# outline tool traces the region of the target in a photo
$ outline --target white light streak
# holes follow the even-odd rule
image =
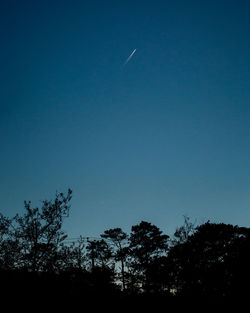
[[[124,66],[128,63],[133,56],[137,49],[134,49],[130,55],[127,59],[124,64]]]

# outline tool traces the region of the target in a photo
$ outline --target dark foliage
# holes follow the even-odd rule
[[[71,189],[67,194],[57,193],[54,201],[44,201],[41,208],[31,208],[30,202],[25,202],[25,211],[23,216],[16,215],[13,219],[0,215],[0,294],[2,303],[9,298],[9,304],[15,299],[14,303],[31,303],[31,300],[42,305],[46,303],[54,303],[57,307],[75,303],[93,307],[114,307],[118,303],[119,307],[130,309],[132,303],[139,308],[160,305],[177,307],[184,303],[188,305],[194,303],[198,304],[221,305],[248,299],[250,291],[250,228],[236,226],[228,224],[206,222],[196,227],[186,216],[182,227],[177,228],[172,239],[161,231],[157,226],[145,221],[131,227],[131,233],[127,234],[120,228],[106,230],[100,235],[100,239],[92,240],[82,237],[76,242],[69,244],[66,239],[67,235],[62,229],[63,221],[68,215],[71,196]]]

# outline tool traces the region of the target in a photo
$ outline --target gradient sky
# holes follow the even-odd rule
[[[73,190],[70,217],[64,224],[69,236],[95,236],[112,227],[120,227],[127,231],[134,225],[143,220],[153,223],[170,235],[182,223],[184,214],[200,222],[207,220],[250,226],[250,9],[250,2],[241,0],[177,1],[104,1],[61,1],[25,1],[10,1],[1,1],[0,8],[1,43],[0,56],[0,140],[1,144],[0,163],[0,210],[4,215],[11,216],[23,212],[23,200],[31,200],[34,206],[41,204],[40,200],[52,199],[57,191]],[[124,67],[124,63],[134,49],[138,50]]]

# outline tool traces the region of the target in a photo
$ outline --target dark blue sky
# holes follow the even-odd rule
[[[98,235],[109,227],[121,227],[127,231],[133,225],[144,219],[157,225],[167,233],[172,233],[175,228],[183,222],[183,213],[200,222],[207,220],[250,226],[250,34],[250,1],[193,1],[71,1],[9,1],[1,2],[0,9],[1,42],[0,127],[1,152],[0,173],[0,211],[9,216],[23,212],[23,200],[31,200],[34,205],[40,205],[40,200],[53,198],[55,191],[66,191],[68,187],[73,189],[71,214],[64,227],[71,236],[85,235],[89,236]],[[138,49],[127,65],[122,65],[134,49]]]

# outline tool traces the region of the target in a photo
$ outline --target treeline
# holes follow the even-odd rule
[[[14,295],[22,299],[46,299],[62,301],[67,298],[78,300],[83,299],[112,299],[145,298],[177,299],[184,298],[218,300],[237,298],[248,298],[250,290],[250,228],[236,226],[228,224],[206,222],[197,226],[185,216],[183,225],[177,228],[172,238],[150,222],[142,221],[136,225],[132,226],[130,234],[125,233],[121,228],[116,228],[105,230],[98,239],[82,238],[70,244],[65,233],[62,228],[64,219],[69,216],[70,204],[72,191],[68,190],[66,194],[57,192],[54,200],[42,202],[41,208],[32,208],[30,202],[25,202],[23,216],[17,215],[12,218],[6,217],[0,214],[0,263],[1,297],[5,297]]]

